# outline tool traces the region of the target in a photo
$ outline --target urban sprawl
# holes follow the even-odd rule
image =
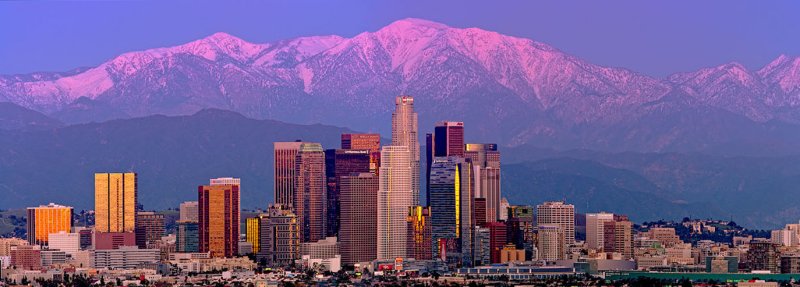
[[[75,214],[72,207],[52,203],[27,209],[25,238],[0,238],[1,285],[70,286],[179,286],[408,285],[438,286],[528,284],[542,286],[700,286],[767,286],[792,285],[800,275],[800,224],[790,224],[771,233],[748,231],[729,221],[685,219],[679,222],[632,223],[625,215],[603,212],[576,215],[575,206],[563,201],[548,201],[535,206],[512,205],[501,195],[500,151],[495,143],[465,143],[463,122],[440,121],[425,137],[425,162],[422,166],[417,120],[412,96],[397,96],[392,117],[391,144],[382,146],[379,134],[342,134],[339,149],[324,149],[322,144],[300,140],[274,143],[274,202],[265,209],[245,216],[241,207],[241,179],[232,177],[215,178],[197,188],[197,199],[180,204],[179,215],[172,219],[163,212],[143,211],[137,200],[138,175],[133,171],[95,173],[94,210]]]

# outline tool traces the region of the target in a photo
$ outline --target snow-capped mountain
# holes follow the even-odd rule
[[[365,32],[350,38],[335,36],[304,37],[272,43],[254,44],[221,32],[180,46],[126,53],[95,67],[63,73],[41,73],[26,75],[0,76],[0,101],[7,101],[54,116],[65,122],[80,122],[156,114],[178,115],[190,114],[209,107],[233,110],[253,118],[268,118],[301,123],[325,123],[372,131],[387,132],[394,96],[404,93],[415,96],[423,134],[437,120],[463,120],[469,128],[468,140],[493,140],[507,145],[538,144],[570,148],[629,149],[649,151],[708,149],[731,142],[739,142],[745,135],[704,131],[726,130],[725,125],[730,122],[744,123],[750,129],[775,133],[771,120],[800,123],[800,58],[782,56],[756,72],[735,63],[674,75],[664,79],[653,78],[624,69],[599,66],[562,52],[546,44],[474,28],[460,29],[420,19],[405,19],[393,23],[375,32]],[[686,146],[685,135],[700,135],[704,147]]]

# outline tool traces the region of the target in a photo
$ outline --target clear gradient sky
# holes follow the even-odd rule
[[[396,20],[411,17],[432,20],[456,27],[476,27],[544,42],[564,51],[602,65],[622,67],[653,76],[659,76],[737,61],[752,69],[757,69],[781,54],[800,55],[800,1],[569,1],[282,1],[238,1],[224,2],[196,1],[0,1],[0,74],[27,73],[37,71],[66,71],[74,68],[97,65],[123,52],[181,44],[221,31],[229,33],[252,42],[266,42],[301,36],[333,34],[349,37],[364,31],[373,31]]]

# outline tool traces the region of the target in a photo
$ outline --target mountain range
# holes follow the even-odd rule
[[[735,62],[658,79],[622,68],[598,66],[543,43],[475,28],[456,28],[425,20],[404,18],[373,32],[365,32],[352,37],[328,36],[301,37],[270,43],[252,43],[221,32],[183,45],[125,53],[95,67],[81,68],[70,71],[0,76],[0,99],[46,114],[66,124],[155,115],[189,115],[207,108],[232,110],[254,119],[272,119],[303,124],[322,123],[387,134],[394,96],[401,94],[414,95],[422,129],[428,129],[438,120],[460,120],[470,127],[470,140],[497,142],[504,146],[534,145],[546,148],[649,152],[698,152],[728,155],[774,155],[795,154],[800,144],[800,57],[782,55],[758,70],[750,70]]]
[[[18,110],[14,113],[1,114],[0,121],[28,124],[0,130],[0,210],[55,202],[86,210],[92,207],[93,177],[94,172],[134,171],[139,174],[139,200],[145,208],[158,210],[175,207],[179,202],[196,199],[196,186],[207,183],[208,178],[228,176],[241,177],[243,184],[242,202],[244,208],[264,208],[272,199],[273,165],[272,142],[300,139],[321,142],[324,148],[338,148],[341,134],[353,130],[327,125],[299,125],[270,120],[249,119],[235,112],[207,108],[189,116],[170,116],[156,115],[138,118],[112,120],[100,123],[43,125],[45,116],[18,106],[11,108],[0,105],[0,111]],[[706,217],[731,219],[750,228],[774,228],[800,218],[800,210],[793,204],[800,199],[795,187],[800,186],[800,156],[762,157],[734,157],[688,153],[614,153],[586,150],[561,151],[523,145],[511,148],[502,148],[503,168],[502,193],[514,204],[537,204],[543,201],[562,200],[575,204],[579,212],[611,211],[628,215],[636,221]]]

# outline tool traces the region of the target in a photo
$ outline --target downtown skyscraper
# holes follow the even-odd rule
[[[369,262],[375,259],[377,254],[376,245],[377,225],[376,214],[379,184],[379,178],[374,174],[369,172],[340,177],[339,183],[340,187],[341,224],[338,237],[341,244],[341,263],[350,265],[362,262]]]
[[[507,211],[500,209],[501,193],[501,184],[500,153],[497,148],[497,144],[474,144],[470,143],[465,145],[465,151],[464,156],[472,162],[475,169],[475,186],[474,194],[475,198],[481,198],[485,199],[486,209],[485,222],[493,222],[499,220],[500,214]]]
[[[137,199],[137,173],[95,173],[95,232],[108,233],[134,232],[135,226]]]
[[[419,205],[420,174],[420,146],[418,140],[418,118],[417,114],[414,110],[414,98],[410,96],[404,95],[396,97],[395,102],[396,106],[392,116],[392,146],[406,146],[410,152],[411,170],[412,205]]]
[[[202,185],[198,187],[199,223],[199,248],[200,252],[211,252],[211,257],[235,257],[238,253],[238,244],[240,233],[240,187],[239,180],[235,178],[221,178],[219,179],[212,179],[209,185]]]
[[[438,257],[444,259],[450,264],[469,266],[472,262],[472,236],[474,223],[472,209],[473,195],[471,194],[473,181],[471,163],[463,158],[456,156],[435,158],[431,168],[430,191],[430,200],[433,253]]]
[[[294,142],[274,142],[274,149],[274,203],[281,204],[289,207],[293,207],[294,199],[296,159],[297,153],[302,143],[299,140]]]
[[[297,152],[295,161],[294,184],[294,210],[298,219],[300,230],[300,237],[301,243],[306,242],[313,242],[326,238],[327,203],[326,192],[325,155],[321,144],[315,143],[303,142],[300,146]]]
[[[377,207],[377,259],[384,260],[407,256],[407,241],[408,237],[406,219],[409,208],[413,205],[414,199],[412,163],[412,153],[407,146],[386,146],[382,148]]]

